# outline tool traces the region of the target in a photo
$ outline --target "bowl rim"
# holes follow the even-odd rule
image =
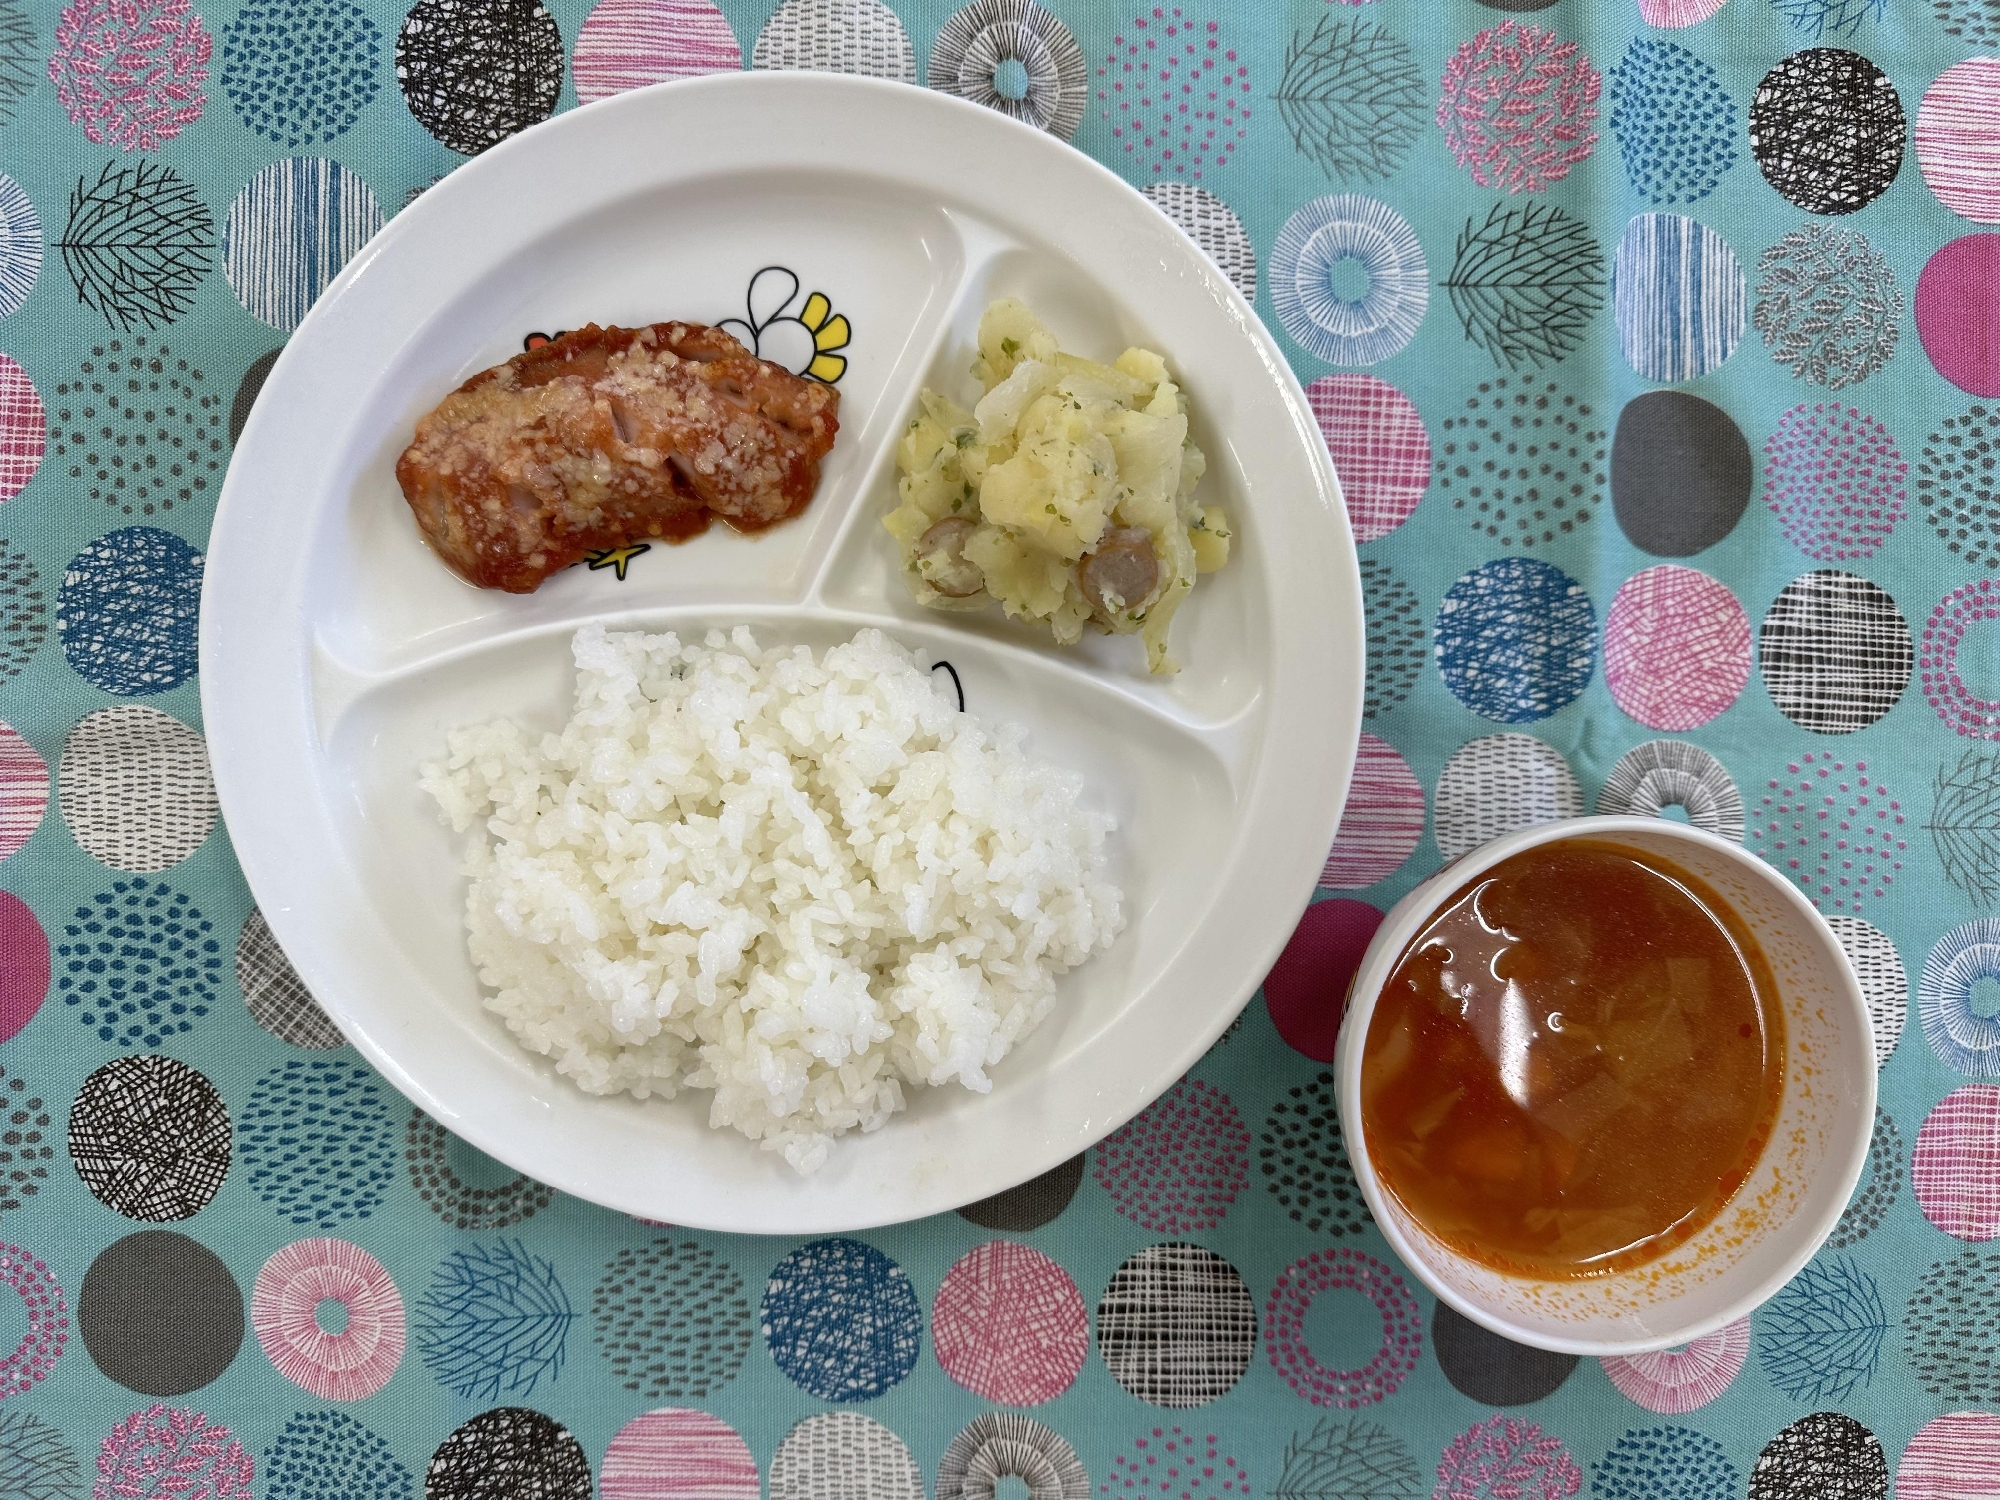
[[[1759,1279],[1718,1312],[1660,1332],[1627,1340],[1554,1336],[1524,1328],[1443,1282],[1391,1213],[1387,1194],[1366,1152],[1360,1109],[1361,1043],[1381,991],[1408,942],[1435,911],[1442,896],[1517,853],[1563,839],[1646,833],[1701,845],[1751,870],[1837,963],[1837,1000],[1845,999],[1845,1025],[1864,1040],[1873,1034],[1867,1004],[1852,964],[1826,918],[1789,879],[1738,843],[1679,821],[1643,815],[1602,815],[1566,819],[1516,830],[1444,863],[1393,906],[1377,929],[1350,985],[1336,1048],[1336,1090],[1344,1143],[1358,1184],[1379,1229],[1397,1256],[1443,1303],[1484,1328],[1510,1340],[1552,1352],[1603,1357],[1647,1353],[1692,1342],[1743,1318],[1789,1283],[1824,1244],[1850,1200],[1867,1158],[1876,1105],[1878,1072],[1869,1047],[1863,1094],[1849,1106],[1858,1126],[1838,1167],[1841,1189],[1803,1235],[1797,1236],[1778,1271]]]

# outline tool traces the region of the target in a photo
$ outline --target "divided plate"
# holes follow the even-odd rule
[[[298,329],[265,385],[235,453],[213,528],[200,628],[203,707],[218,789],[242,869],[282,948],[344,1034],[419,1107],[495,1158],[561,1189],[646,1218],[727,1231],[817,1233],[910,1219],[974,1201],[1057,1165],[1130,1118],[1198,1060],[1263,979],[1310,897],[1343,801],[1357,741],[1366,646],[1357,563],[1328,454],[1296,381],[1247,304],[1199,250],[1133,190],[1084,156],[996,113],[920,89],[824,74],[749,74],[656,86],[571,112],[510,140],[432,187],[359,254]],[[1029,727],[1031,751],[1083,773],[1089,802],[1116,815],[1115,864],[1131,922],[1112,950],[1067,976],[1050,1019],[997,1069],[992,1093],[917,1088],[910,1109],[875,1134],[842,1137],[823,1171],[806,1180],[732,1130],[710,1131],[703,1092],[668,1102],[585,1096],[486,1012],[463,942],[461,847],[415,781],[450,726],[504,714],[545,729],[568,717],[570,634],[589,621],[688,632],[749,623],[763,642],[828,645],[869,624],[954,666],[973,712]],[[520,351],[526,337],[581,325],[737,319],[765,356],[798,368],[838,340],[841,435],[808,511],[754,539],[727,530],[566,571],[528,597],[473,590],[421,543],[392,472],[417,418],[463,379]],[[1097,638],[1062,652],[998,614],[936,614],[909,600],[879,518],[894,501],[894,444],[925,383],[970,401],[973,332],[988,300],[1011,293],[1043,315],[1065,348],[1107,360],[1135,342],[1162,351],[1190,394],[1196,438],[1211,460],[1202,498],[1228,506],[1238,539],[1229,568],[1204,580],[1173,625],[1178,677],[1149,679],[1138,638]]]

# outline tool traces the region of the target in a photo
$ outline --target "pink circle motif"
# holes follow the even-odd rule
[[[1248,65],[1224,40],[1218,21],[1191,19],[1181,7],[1156,6],[1113,37],[1106,63],[1097,70],[1100,110],[1126,154],[1148,158],[1155,176],[1180,169],[1199,182],[1205,170],[1224,168],[1248,133],[1252,87]]]
[[[726,19],[711,0],[599,0],[579,30],[571,65],[579,103],[588,103],[649,84],[742,69],[740,46]]]
[[[1459,47],[1444,71],[1436,118],[1454,158],[1481,187],[1502,188],[1511,193],[1545,191],[1591,154],[1599,137],[1593,126],[1602,78],[1577,43],[1560,41],[1554,31],[1511,20],[1481,32]]]
[[[1613,698],[1627,715],[1649,728],[1674,732],[1689,730],[1713,720],[1735,702],[1749,678],[1752,664],[1751,629],[1744,610],[1726,585],[1700,571],[1673,565],[1658,565],[1632,576],[1618,591],[1606,616],[1604,674]]]
[[[64,111],[92,143],[133,151],[155,151],[200,117],[207,101],[201,85],[205,82],[213,41],[188,0],[73,0],[59,15],[48,73]]]
[[[1698,24],[1710,18],[1721,9],[1726,0],[1637,0],[1641,19],[1648,25],[1662,29],[1682,28]]]
[[[1205,1081],[1184,1078],[1131,1121],[1105,1139],[1092,1153],[1095,1176],[1122,1215],[1154,1233],[1175,1234],[1212,1229],[1221,1221],[1247,1181],[1250,1134],[1230,1096]]]
[[[113,1428],[100,1445],[93,1498],[173,1496],[173,1500],[251,1500],[254,1462],[226,1426],[212,1422],[205,1414],[157,1403],[145,1411],[133,1413]]]
[[[1938,1229],[1963,1240],[1981,1242],[2000,1238],[2000,1086],[1968,1085],[1946,1096],[1930,1113],[1919,1132],[1912,1160],[1911,1177],[1918,1202],[1926,1218]]]
[[[39,753],[14,728],[0,721],[0,860],[6,859],[23,847],[38,827],[46,807],[49,791],[48,768]]]
[[[761,1486],[757,1465],[742,1437],[728,1424],[704,1412],[686,1408],[660,1408],[631,1419],[610,1442],[600,1470],[598,1492],[602,1500],[760,1500]]]
[[[1983,56],[1966,59],[1945,70],[1925,93],[1919,107],[1914,141],[1922,177],[1940,202],[1957,214],[1980,223],[2000,222],[2000,57]]]
[[[1441,1457],[1433,1500],[1484,1500],[1505,1495],[1510,1500],[1566,1500],[1580,1492],[1583,1474],[1560,1440],[1532,1423],[1497,1414],[1469,1428],[1448,1446]]]
[[[1907,465],[1887,428],[1872,416],[1835,404],[1802,404],[1784,414],[1766,445],[1765,493],[1786,537],[1806,555],[1826,563],[1871,558],[1905,515]]]
[[[1950,242],[1933,254],[1918,278],[1914,310],[1919,336],[1928,357],[1942,377],[1970,393],[1984,397],[2000,397],[2000,234],[1971,234]]]
[[[1678,1415],[1694,1411],[1718,1398],[1736,1378],[1745,1363],[1751,1340],[1751,1321],[1747,1316],[1682,1347],[1632,1356],[1605,1357],[1599,1362],[1615,1388],[1633,1402],[1651,1412]]]
[[[1333,374],[1316,379],[1306,388],[1309,404],[1327,444],[1341,483],[1355,542],[1375,541],[1400,527],[1417,508],[1431,480],[1432,450],[1428,433],[1414,403],[1394,385],[1367,374]]]
[[[1924,692],[1941,719],[1961,736],[2000,740],[2000,701],[1976,696],[1963,680],[1958,667],[1958,652],[1968,630],[1978,624],[2000,621],[2000,590],[1990,578],[1963,585],[1947,594],[1934,611],[1924,630],[1918,661]],[[0,827],[4,827],[4,803],[0,803]]]
[[[1133,1443],[1133,1453],[1115,1456],[1111,1474],[1099,1488],[1100,1495],[1158,1495],[1166,1500],[1226,1500],[1232,1496],[1252,1494],[1247,1468],[1233,1455],[1223,1450],[1216,1434],[1190,1435],[1177,1425],[1170,1428],[1156,1427]],[[1348,0],[1350,4],[1368,0]]]
[[[1987,1500],[2000,1491],[2000,1415],[1983,1412],[1956,1412],[1937,1417],[1917,1430],[1899,1460],[1895,1485],[1896,1500]]]
[[[1761,857],[1788,875],[1822,911],[1844,910],[1860,915],[1864,895],[1881,898],[1901,867],[1907,844],[1901,832],[1906,820],[1899,801],[1857,761],[1852,768],[1822,752],[1811,752],[1786,766],[1787,780],[1769,779],[1765,796],[1749,818],[1749,842]]]
[[[0,1282],[13,1289],[23,1301],[28,1324],[17,1346],[7,1358],[0,1361],[0,1398],[26,1393],[48,1376],[67,1343],[70,1325],[65,1295],[44,1262],[22,1247],[0,1243]]]
[[[1272,1366],[1294,1391],[1316,1405],[1353,1409],[1384,1400],[1395,1392],[1418,1364],[1423,1339],[1420,1307],[1402,1277],[1384,1263],[1359,1251],[1344,1248],[1318,1251],[1293,1263],[1277,1279],[1265,1308],[1266,1341]],[[1381,1317],[1382,1340],[1374,1356],[1358,1370],[1335,1370],[1318,1362],[1305,1344],[1304,1317],[1320,1293],[1341,1290],[1357,1291],[1372,1303]]]
[[[47,994],[52,975],[48,939],[33,911],[15,895],[0,890],[0,1042],[11,1040],[36,1016]]]
[[[14,498],[31,481],[44,455],[46,440],[46,416],[43,403],[31,379],[15,360],[0,353],[0,503]]]
[[[1073,1280],[1053,1259],[1025,1245],[996,1239],[974,1248],[953,1265],[940,1286],[933,1306],[933,1340],[939,1364],[952,1380],[989,1402],[1024,1408],[1052,1400],[1072,1386],[1087,1356],[1090,1342],[1088,1313]]]
[[[1331,1063],[1350,984],[1385,913],[1365,902],[1338,897],[1310,905],[1263,986],[1266,1008],[1282,1039],[1297,1052],[1316,1061]]]
[[[252,1322],[262,1349],[278,1372],[321,1399],[352,1402],[374,1394],[386,1384],[403,1357],[406,1335],[403,1302],[392,1278],[378,1260],[361,1247],[339,1239],[317,1238],[298,1240],[275,1253],[258,1272],[252,1295]],[[321,1302],[336,1301],[346,1312],[346,1327],[330,1334],[318,1321]]]
[[[1361,733],[1353,777],[1339,827],[1321,873],[1320,884],[1333,889],[1361,889],[1392,876],[1416,848],[1425,826],[1426,800],[1423,787],[1403,757],[1392,746],[1371,733]]]

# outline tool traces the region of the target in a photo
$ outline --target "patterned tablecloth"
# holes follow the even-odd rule
[[[1500,1500],[2000,1496],[2000,800],[2000,234],[2000,0],[974,0],[391,0],[0,0],[0,1216],[0,1495],[12,1497],[696,1497],[1113,1496]],[[412,1109],[343,1047],[270,940],[218,827],[197,702],[195,624],[206,531],[232,441],[287,329],[379,223],[470,154],[572,103],[657,80],[734,67],[845,68],[955,91],[1056,130],[1142,186],[1257,300],[1308,388],[1346,483],[1368,592],[1368,724],[1350,808],[1299,936],[1236,1028],[1154,1108],[1065,1169],[962,1214],[847,1238],[745,1239],[647,1226],[508,1175]],[[1383,908],[1439,860],[1519,824],[1592,809],[1661,811],[1742,840],[1796,880],[1837,926],[1869,992],[1883,1088],[1866,1177],[1826,1250],[1756,1317],[1678,1352],[1600,1364],[1515,1349],[1440,1308],[1391,1257],[1355,1192],[1326,1071],[1340,986]]]

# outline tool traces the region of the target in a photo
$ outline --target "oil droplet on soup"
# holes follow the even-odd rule
[[[1404,952],[1377,1004],[1365,1042],[1361,1085],[1365,1145],[1382,1181],[1413,1217],[1457,1251],[1497,1269],[1550,1280],[1608,1274],[1650,1261],[1691,1237],[1716,1216],[1750,1174],[1773,1128],[1783,1091],[1784,1019],[1772,971],[1744,921],[1699,877],[1649,851],[1576,838],[1539,846],[1508,859],[1453,894]]]

